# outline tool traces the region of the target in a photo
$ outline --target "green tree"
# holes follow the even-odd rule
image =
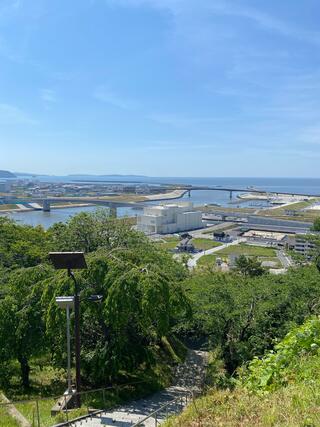
[[[147,238],[142,234],[132,230],[132,225],[129,220],[111,218],[107,210],[99,209],[92,213],[83,212],[73,217],[66,223],[58,223],[52,226],[48,231],[48,239],[52,248],[64,251],[73,250],[82,251],[86,253],[90,253],[102,248],[110,249],[131,247],[138,244],[141,245],[147,243]]]
[[[195,274],[185,281],[184,287],[187,288],[193,311],[193,318],[182,321],[179,326],[179,333],[184,337],[206,345],[211,349],[220,348],[228,371],[231,374],[236,368],[256,355],[262,355],[267,349],[271,349],[276,338],[283,337],[294,324],[301,324],[308,316],[319,313],[320,301],[319,274],[314,266],[291,270],[286,274],[277,276],[271,275],[265,275],[254,277],[236,274],[211,273],[205,272]]]
[[[185,267],[172,259],[172,256],[149,241],[142,235],[130,229],[127,225],[120,222],[113,228],[114,220],[102,217],[102,221],[107,227],[104,240],[99,243],[102,238],[101,217],[96,215],[93,222],[91,218],[81,218],[92,222],[91,231],[87,234],[86,242],[90,242],[90,251],[86,256],[89,269],[76,273],[81,291],[81,301],[82,365],[87,378],[95,384],[106,382],[116,377],[121,370],[132,372],[142,363],[153,359],[156,346],[161,342],[161,337],[170,333],[172,328],[189,308],[181,284],[187,275]],[[57,273],[51,280],[46,282],[41,304],[46,307],[45,314],[46,334],[49,347],[55,361],[61,362],[63,355],[61,351],[64,347],[64,313],[56,307],[55,300],[56,295],[73,293],[73,285],[65,273]],[[99,294],[103,296],[103,304],[93,304],[87,301],[87,297],[92,294]],[[58,227],[64,236],[68,235],[68,223],[65,229]],[[98,250],[92,251],[98,246]]]
[[[315,218],[313,225],[313,230],[316,231],[320,231],[320,217],[316,217],[318,218]]]
[[[34,266],[42,262],[46,258],[48,249],[46,237],[46,234],[42,227],[33,227],[25,225],[19,225],[13,221],[5,217],[0,217],[0,267],[12,269],[22,267]]]
[[[10,275],[10,279],[5,291],[4,298],[0,300],[0,341],[1,345],[0,358],[0,362],[4,362],[12,359],[18,360],[21,370],[21,378],[22,384],[25,388],[29,388],[30,384],[29,377],[30,370],[29,361],[32,356],[36,356],[45,351],[45,326],[43,322],[43,313],[41,305],[41,297],[42,291],[40,283],[54,273],[49,267],[41,266],[20,269],[15,271]]]
[[[251,277],[260,276],[265,273],[265,269],[262,267],[261,262],[256,258],[258,257],[247,257],[244,255],[240,255],[236,260],[236,268],[240,273]]]

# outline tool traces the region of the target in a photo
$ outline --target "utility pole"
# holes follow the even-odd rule
[[[75,356],[76,378],[76,389],[77,393],[80,393],[81,389],[81,373],[80,356],[81,352],[80,331],[80,303],[79,290],[78,285],[73,272],[71,269],[68,269],[68,276],[71,277],[74,283],[74,304],[75,326]],[[78,408],[81,406],[81,402],[80,395],[78,394],[76,399]]]
[[[73,280],[74,284],[74,302],[75,324],[75,347],[76,381],[76,399],[77,407],[81,407],[81,400],[80,396],[81,386],[80,355],[81,350],[80,335],[80,304],[79,287],[76,279],[73,272],[73,269],[83,269],[87,268],[85,258],[83,252],[50,252],[49,257],[53,264],[56,269],[66,269],[69,277]]]

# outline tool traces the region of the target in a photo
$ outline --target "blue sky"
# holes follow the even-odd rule
[[[55,174],[81,173],[110,174],[143,174],[157,176],[293,176],[320,177],[320,4],[318,0],[56,0],[0,0],[0,169]]]

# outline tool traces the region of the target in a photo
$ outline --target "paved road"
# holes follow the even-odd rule
[[[181,411],[186,403],[183,398],[188,390],[196,393],[200,390],[205,378],[205,369],[207,362],[207,352],[189,350],[185,363],[178,366],[175,373],[175,385],[157,393],[147,398],[138,400],[112,411],[107,411],[82,421],[72,423],[72,426],[77,427],[82,425],[84,427],[129,427],[140,421],[148,415],[165,404],[177,398],[182,397],[181,402],[175,403],[170,405],[156,416],[158,423],[163,422],[167,416]],[[152,417],[143,423],[143,427],[155,427],[155,418]]]
[[[225,230],[226,226],[230,226],[230,227],[234,226],[238,226],[239,224],[228,222],[227,224],[225,223],[219,223],[200,229],[187,232],[194,238],[205,238],[211,240],[212,240],[213,236],[212,235],[215,230],[216,231],[220,231],[221,229]],[[232,230],[228,229],[224,231],[228,234]],[[212,234],[211,233],[207,232],[212,232]]]
[[[245,238],[239,238],[230,243],[227,243],[217,247],[203,251],[197,253],[193,255],[192,256],[188,261],[188,265],[189,269],[193,269],[196,265],[198,261],[201,257],[205,255],[209,255],[231,246],[236,245],[243,242],[247,242]]]
[[[282,251],[277,251],[277,256],[280,261],[282,264],[284,268],[288,268],[294,265],[293,262],[289,256],[287,255]]]

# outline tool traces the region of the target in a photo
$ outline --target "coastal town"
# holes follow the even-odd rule
[[[155,184],[147,182],[115,182],[70,180],[69,182],[42,181],[37,178],[25,178],[17,177],[13,179],[2,179],[0,183],[0,215],[14,215],[17,220],[32,211],[54,212],[58,209],[73,209],[78,211],[90,207],[95,208],[102,207],[110,210],[110,214],[117,217],[117,210],[125,205],[134,228],[145,233],[153,241],[172,253],[174,258],[185,258],[189,269],[210,267],[215,270],[228,271],[234,269],[238,256],[257,257],[262,266],[272,273],[279,274],[284,272],[295,263],[295,255],[307,256],[313,248],[312,243],[302,237],[312,233],[313,220],[317,218],[320,207],[320,197],[311,195],[276,193],[259,190],[253,187],[244,188],[241,192],[230,189],[226,190],[230,196],[230,200],[222,205],[206,203],[193,203],[192,195],[203,188],[176,184]],[[211,187],[211,191],[221,192],[225,190],[218,187]]]
[[[0,368],[0,427],[320,427],[320,173],[319,1],[197,0],[0,0]]]

